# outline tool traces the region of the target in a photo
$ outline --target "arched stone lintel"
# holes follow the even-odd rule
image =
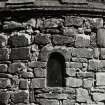
[[[68,48],[64,46],[55,46],[57,47],[49,46],[45,46],[41,51],[40,55],[41,61],[48,62],[49,57],[51,53],[57,53],[55,52],[62,54],[60,55],[64,56],[65,60],[65,62],[69,62],[71,58],[71,56],[72,48]]]

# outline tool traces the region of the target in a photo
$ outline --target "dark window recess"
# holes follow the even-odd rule
[[[65,60],[64,56],[59,53],[52,53],[49,58],[48,61],[47,68],[48,66],[47,75],[47,85],[51,87],[65,87],[65,66],[66,68],[65,64]]]

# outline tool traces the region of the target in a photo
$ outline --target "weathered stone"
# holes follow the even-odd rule
[[[103,28],[99,28],[97,31],[97,38],[96,36],[97,40],[97,45],[102,48],[105,47],[105,38],[104,33],[105,35],[105,29]]]
[[[105,84],[105,73],[102,73],[98,72],[100,73],[96,73],[96,85],[100,86],[104,86]]]
[[[72,61],[74,62],[87,63],[89,61],[85,58],[80,58],[72,57]]]
[[[35,97],[34,92],[35,94],[34,89],[32,89],[31,91],[30,89],[29,96],[29,101],[30,103],[34,103],[35,101]]]
[[[15,34],[9,38],[8,42],[11,47],[23,47],[27,46],[31,44],[31,36],[27,34],[22,33],[18,33],[16,34]]]
[[[10,74],[2,73],[0,73],[0,78],[5,78],[12,79],[14,77]]]
[[[101,59],[105,59],[105,48],[101,48],[100,51],[100,57]]]
[[[22,72],[21,77],[27,79],[34,78],[34,76],[33,72]]]
[[[54,28],[50,29],[47,29],[46,28],[45,33],[56,34],[61,34],[62,32],[62,30],[56,28],[52,29]]]
[[[44,23],[42,18],[37,18],[36,23],[36,28],[43,28],[43,25]]]
[[[39,68],[35,68],[34,71],[35,78],[36,77],[46,77],[46,69]]]
[[[44,28],[56,28],[62,24],[62,19],[50,18],[51,19],[46,19],[44,22]]]
[[[75,105],[75,100],[72,100],[68,99],[63,101],[63,105]]]
[[[16,73],[20,73],[25,70],[26,72],[26,67],[24,63],[20,62],[18,62],[10,64],[9,69],[8,67],[8,72],[10,73],[14,73],[12,74]]]
[[[94,84],[94,80],[91,78],[87,78],[89,79],[83,79],[83,87],[86,88],[92,88]]]
[[[89,96],[88,90],[80,88],[78,89],[77,90],[77,101],[80,102],[91,102],[91,100]]]
[[[99,69],[101,61],[100,60],[96,60],[92,59],[93,60],[89,60],[89,63],[88,70],[97,71]]]
[[[41,45],[45,45],[49,43],[50,43],[50,37],[49,39],[50,35],[51,34],[39,34],[35,36],[35,41],[33,41],[37,44]]]
[[[0,73],[4,73],[7,72],[8,66],[5,64],[0,64]]]
[[[9,58],[9,49],[5,48],[1,49],[0,50],[0,60],[3,61],[10,59]]]
[[[94,78],[94,73],[92,72],[77,72],[77,77],[86,78]]]
[[[75,43],[75,47],[89,47],[90,45],[90,36],[82,34],[77,34],[76,36]]]
[[[22,24],[18,22],[12,21],[5,21],[3,27],[3,29],[8,30],[19,29],[23,29],[24,28]]]
[[[74,43],[74,38],[72,37],[65,36],[57,35],[53,35],[53,43],[56,45],[63,45],[72,46]]]
[[[59,101],[55,100],[42,99],[39,99],[38,102],[39,104],[44,105],[59,105]]]
[[[82,86],[82,79],[72,78],[73,77],[69,77],[67,78],[66,79],[66,86],[69,87],[78,87]]]
[[[83,67],[82,63],[74,62],[70,62],[69,64],[70,66],[68,67],[73,68],[82,68]]]
[[[74,16],[68,16],[66,17],[65,18],[65,26],[77,26],[78,27],[82,25],[83,23],[83,18],[79,17],[74,17],[76,16],[72,17]]]
[[[66,74],[69,76],[76,76],[76,69],[74,68],[66,68]]]
[[[80,104],[83,105],[104,105],[104,103],[102,102],[90,102],[92,103],[84,104]]]
[[[92,98],[93,96],[94,101],[99,102],[105,101],[105,94],[103,93],[92,93]]]
[[[75,36],[77,33],[77,29],[76,29],[73,27],[65,27],[63,30],[63,34],[66,36]]]
[[[28,90],[28,80],[24,79],[21,79],[19,84],[19,88],[22,89],[26,90],[27,88]]]
[[[82,71],[87,71],[88,67],[88,64],[87,63],[83,63],[83,66]]]
[[[72,4],[77,3],[75,4],[83,3],[87,3],[87,1],[85,0],[79,0],[81,1],[75,0],[76,1],[72,0],[61,0],[62,3],[66,3],[67,4],[74,3]]]
[[[100,48],[95,48],[93,49],[94,51],[94,58],[98,59],[100,54],[99,49]]]
[[[47,63],[45,62],[36,61],[32,61],[28,63],[28,66],[32,68],[45,68],[47,65]]]
[[[60,99],[58,100],[64,99],[62,100],[66,99],[65,100],[70,96],[67,94],[61,93],[63,94],[55,93],[49,93],[51,94],[47,93],[40,93],[42,94],[38,94],[37,97],[39,98],[43,97],[43,98],[51,100],[49,99],[58,99],[56,100]]]
[[[36,27],[36,20],[33,18],[32,18],[25,23],[27,24],[25,25],[30,26],[34,28]]]
[[[11,86],[11,80],[6,78],[0,78],[0,87],[1,89],[10,88]]]
[[[25,91],[20,91],[22,92],[13,93],[12,96],[12,100],[15,104],[20,103],[28,103],[29,101],[29,93]]]
[[[30,58],[30,48],[23,47],[21,48],[12,48],[10,56],[11,61],[12,60],[29,60]]]
[[[87,48],[74,48],[72,52],[72,56],[74,57],[85,58],[92,58],[93,56],[93,49]]]
[[[2,48],[6,46],[7,44],[8,39],[6,35],[4,35],[0,34],[0,48]]]
[[[45,88],[45,79],[43,78],[35,78],[33,79],[32,80],[31,87],[34,88]]]
[[[10,96],[9,92],[0,92],[0,104],[3,105],[7,105],[9,101]]]

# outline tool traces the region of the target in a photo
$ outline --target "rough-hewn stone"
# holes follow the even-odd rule
[[[19,85],[20,89],[25,89],[23,90],[28,89],[28,80],[22,79],[21,78]]]
[[[91,102],[90,96],[89,95],[88,90],[80,88],[78,89],[77,90],[77,101],[80,102]]]
[[[31,36],[27,34],[21,33],[18,33],[14,34],[14,35],[10,37],[8,42],[11,47],[23,47],[27,46],[31,44]]]
[[[25,70],[26,72],[26,67],[24,63],[18,62],[10,64],[9,69],[8,67],[8,72],[11,73],[20,73]]]
[[[45,45],[49,43],[50,43],[50,34],[39,34],[35,36],[35,41],[33,41],[37,44],[41,45]]]
[[[72,78],[73,77],[69,77],[67,78],[66,79],[66,86],[69,87],[78,87],[82,86],[82,79]]]
[[[69,76],[76,76],[76,69],[74,68],[66,68],[66,74]]]
[[[0,49],[0,60],[2,61],[10,59],[9,58],[9,49],[7,48],[2,48],[4,49]]]
[[[87,48],[74,48],[72,54],[73,57],[77,57],[86,58],[92,58],[93,56],[93,49]]]
[[[11,86],[11,80],[7,78],[0,78],[0,87],[1,89],[10,88]]]
[[[75,43],[75,47],[83,47],[81,48],[85,47],[89,47],[90,45],[90,36],[82,34],[77,34],[76,37]]]
[[[11,61],[12,60],[27,60],[28,59],[29,61],[30,57],[30,48],[23,47],[21,48],[12,48],[10,56]]]
[[[65,26],[77,26],[78,27],[82,25],[83,23],[83,19],[80,17],[67,16],[66,18],[65,16]]]
[[[45,86],[45,79],[43,78],[36,78],[32,79],[31,87],[34,88],[44,88]]]
[[[9,101],[10,96],[9,92],[0,92],[0,104],[3,105],[7,105]]]
[[[5,64],[0,64],[0,73],[4,73],[7,72],[8,66]]]
[[[12,94],[12,100],[15,104],[20,103],[28,103],[29,101],[29,93],[25,91],[20,91],[22,92],[17,92]]]
[[[100,86],[104,86],[105,84],[105,73],[96,73],[96,85]]]
[[[63,45],[72,46],[74,43],[74,38],[72,37],[64,36],[58,35],[54,35],[53,38],[53,44],[56,45]]]

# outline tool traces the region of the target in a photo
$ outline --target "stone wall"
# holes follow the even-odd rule
[[[105,58],[104,31],[104,20],[101,18],[94,18],[86,17],[72,16],[68,15],[66,16],[56,16],[58,17],[53,16],[25,17],[20,16],[14,17],[6,17],[1,19],[0,26],[0,105],[105,105]],[[65,69],[66,76],[65,77],[65,86],[51,87],[47,85],[47,63],[51,54],[57,52],[63,56],[64,56],[66,68]]]

